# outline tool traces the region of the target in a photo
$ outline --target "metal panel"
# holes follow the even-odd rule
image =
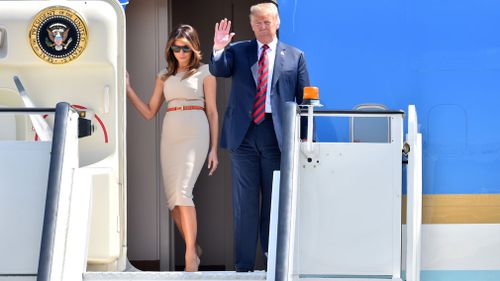
[[[2,141],[0,145],[0,221],[3,227],[0,236],[0,274],[36,274],[38,266],[38,259],[42,230],[43,214],[44,214],[48,175],[51,142]]]
[[[298,216],[299,242],[298,253],[300,274],[366,275],[393,275],[393,253],[394,249],[393,214],[401,211],[395,207],[395,202],[400,202],[400,197],[393,192],[401,186],[394,187],[394,168],[400,168],[401,161],[395,163],[393,155],[399,151],[390,144],[373,144],[317,143],[314,148],[320,153],[310,161],[302,156],[299,161],[300,177]]]

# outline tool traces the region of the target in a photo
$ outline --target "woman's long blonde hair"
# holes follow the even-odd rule
[[[188,78],[189,76],[193,75],[200,66],[200,64],[202,57],[200,49],[200,44],[199,37],[197,32],[191,25],[182,24],[175,27],[171,33],[170,33],[168,41],[165,48],[165,53],[167,65],[167,71],[162,77],[163,82],[169,77],[178,73],[179,64],[171,48],[175,41],[179,39],[187,41],[188,46],[192,49],[192,53],[188,67],[188,69],[182,79]]]

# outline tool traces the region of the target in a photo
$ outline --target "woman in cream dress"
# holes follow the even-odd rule
[[[199,175],[208,153],[208,163],[209,175],[213,174],[218,165],[217,150],[218,128],[218,115],[216,107],[216,79],[209,73],[208,66],[200,63],[201,58],[200,45],[197,32],[190,25],[180,25],[171,32],[165,51],[167,63],[167,69],[159,73],[153,93],[147,105],[134,93],[127,75],[127,95],[132,103],[144,117],[149,120],[156,116],[162,104],[166,101],[167,105],[167,112],[163,121],[161,141],[161,162],[165,193],[168,205],[175,223],[184,239],[186,246],[185,260],[186,264],[186,271],[198,271],[200,249],[196,243],[197,228],[196,215],[192,193],[194,185]]]

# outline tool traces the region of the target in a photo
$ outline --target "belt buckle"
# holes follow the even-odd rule
[[[184,110],[184,106],[177,106],[176,105],[175,110],[179,110],[183,111]]]

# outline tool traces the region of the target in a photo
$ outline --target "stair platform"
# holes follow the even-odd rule
[[[83,278],[84,281],[118,281],[129,280],[144,281],[167,280],[172,281],[179,280],[218,280],[222,281],[231,280],[266,280],[266,271],[260,271],[245,273],[239,273],[232,271],[214,271],[212,272],[88,272],[84,273]]]

